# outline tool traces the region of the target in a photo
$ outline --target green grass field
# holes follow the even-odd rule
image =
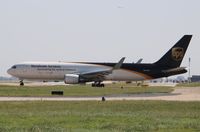
[[[0,132],[30,132],[72,132],[115,132],[150,131],[167,132],[176,131],[174,132],[200,131],[200,103],[198,102],[154,101],[108,101],[104,102],[98,101],[72,101],[68,102],[60,101],[27,101],[23,102],[0,102]],[[133,84],[110,84],[103,88],[94,88],[88,85],[55,86],[26,86],[22,87],[18,86],[10,86],[0,85],[0,96],[51,96],[51,90],[60,90],[64,91],[64,96],[73,96],[77,97],[84,96],[104,96],[124,94],[149,93],[168,93],[174,90],[170,87],[138,87]],[[124,85],[123,89],[120,88]]]
[[[68,131],[77,132],[89,132],[87,131],[96,132],[119,132],[148,131],[173,132],[200,131],[200,102],[178,102],[156,101],[111,101],[105,102],[93,101],[71,102],[56,102],[34,101],[32,102],[0,102],[0,132],[8,132],[12,131],[21,132],[26,132],[30,131],[35,132],[64,132]]]
[[[77,96],[77,97],[84,96],[107,96],[111,95],[128,94],[148,93],[168,93],[174,90],[170,87],[138,87],[134,85],[128,84],[110,84],[103,88],[96,88],[92,87],[89,85],[80,85],[60,86],[22,86],[24,87],[16,86],[12,86],[0,85],[0,96],[45,96],[52,96],[51,93],[51,91],[56,90],[60,90],[64,91],[64,96],[70,96],[68,97]],[[123,86],[123,89],[120,87]]]

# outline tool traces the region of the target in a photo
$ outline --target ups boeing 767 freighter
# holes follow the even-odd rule
[[[90,82],[94,82],[91,86],[102,87],[105,85],[102,82],[106,80],[119,81],[140,81],[153,79],[175,75],[185,73],[188,71],[184,67],[180,67],[182,61],[191,39],[193,35],[184,35],[164,56],[160,58],[157,62],[148,64],[146,63],[123,63],[126,57],[124,57],[117,63],[82,62],[26,62],[17,64],[11,67],[7,72],[11,75],[20,79],[20,85],[24,85],[23,80],[31,80],[52,81],[63,81],[67,84],[76,84]]]

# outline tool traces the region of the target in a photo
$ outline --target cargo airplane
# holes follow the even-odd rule
[[[24,85],[23,80],[30,80],[53,81],[63,81],[67,84],[76,84],[89,82],[93,82],[91,86],[98,87],[104,87],[103,81],[107,80],[116,81],[140,81],[153,79],[175,75],[185,73],[188,71],[184,67],[180,67],[182,61],[191,39],[193,35],[184,35],[168,52],[155,63],[123,63],[126,57],[124,57],[117,63],[82,62],[26,62],[17,64],[12,66],[7,72],[11,75],[20,79],[20,85]]]

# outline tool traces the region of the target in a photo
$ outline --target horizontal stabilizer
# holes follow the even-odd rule
[[[173,72],[177,72],[181,71],[186,70],[185,68],[187,67],[177,67],[179,68],[174,68],[166,70],[164,70],[161,72],[168,73]]]

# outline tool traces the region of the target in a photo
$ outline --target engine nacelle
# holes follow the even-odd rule
[[[65,83],[68,84],[78,84],[79,82],[79,77],[80,79],[79,75],[73,74],[66,74],[64,80]]]

